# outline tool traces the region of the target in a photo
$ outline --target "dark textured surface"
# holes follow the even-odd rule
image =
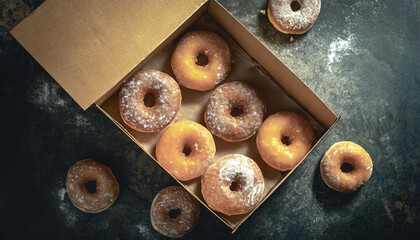
[[[230,1],[222,0],[223,5],[262,41],[338,114],[342,116],[342,120],[292,175],[244,224],[233,237],[228,228],[208,211],[203,208],[201,219],[195,230],[184,237],[188,239],[223,239],[227,238],[250,239],[298,239],[419,238],[420,218],[420,190],[416,188],[420,183],[420,141],[419,137],[420,103],[420,56],[420,2],[416,0],[397,1],[393,0],[373,1],[358,0],[340,1],[323,1],[321,13],[315,25],[309,32],[290,41],[290,36],[277,32],[259,10],[266,8],[267,0]],[[160,238],[151,226],[149,217],[151,201],[159,190],[176,182],[149,158],[104,115],[93,106],[84,112],[13,38],[8,31],[40,4],[43,0],[1,0],[0,5],[0,78],[2,82],[0,93],[2,115],[0,119],[2,136],[0,172],[0,239],[40,238],[69,239],[82,238],[119,239]],[[121,186],[120,194],[114,205],[104,213],[86,214],[74,208],[65,192],[65,178],[68,168],[78,160],[89,157],[102,162],[112,169]],[[320,177],[319,162],[324,151],[335,141],[350,140],[363,146],[371,155],[374,165],[373,176],[362,189],[353,194],[341,194],[327,188]]]

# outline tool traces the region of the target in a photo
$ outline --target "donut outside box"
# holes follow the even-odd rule
[[[140,1],[122,1],[117,8],[109,8],[95,1],[73,2],[52,1],[40,5],[34,12],[16,26],[11,33],[84,110],[93,105],[97,107],[131,139],[170,174],[194,197],[234,232],[286,179],[303,160],[304,156],[285,169],[275,169],[263,160],[257,146],[258,131],[268,117],[278,112],[292,112],[304,118],[313,130],[313,138],[307,154],[315,147],[339,119],[314,92],[310,89],[251,33],[220,4],[215,0],[180,1],[176,6],[176,10],[167,7],[164,0],[146,2]],[[258,193],[243,210],[217,208],[207,195],[203,198],[201,181],[213,164],[224,157],[232,154],[244,156],[244,159],[252,159],[252,166],[260,170],[263,182],[252,187]],[[210,151],[208,159],[191,175],[183,179],[171,173],[167,157],[161,162],[157,161],[157,142],[167,129],[181,121],[191,121],[207,129],[212,135],[215,151]],[[206,107],[212,94],[219,88],[236,82],[255,90],[252,109],[230,101],[232,108],[243,107],[242,111],[225,113],[236,119],[237,125],[246,125],[240,122],[241,116],[249,116],[258,119],[256,126],[250,126],[249,133],[234,140],[216,132],[216,128],[205,116],[218,109],[216,100],[216,109],[206,113]],[[190,84],[185,75],[177,72],[176,59],[172,62],[172,54],[180,41],[191,32],[211,32],[212,38],[220,48],[220,52],[197,48],[187,61],[196,69],[195,76],[210,77],[200,72],[201,68],[194,65],[198,63],[206,65],[206,61],[201,61],[201,54],[208,54],[207,64],[217,70],[211,81],[204,85]],[[181,93],[172,95],[164,94],[166,88]],[[103,206],[99,209],[84,209],[92,212],[101,211],[108,206]],[[154,104],[149,105],[148,97],[153,94]],[[59,16],[53,15],[54,12],[61,12]],[[78,29],[77,33],[67,29]],[[86,19],[77,22],[73,19]],[[222,60],[219,54],[226,55]],[[127,111],[129,105],[134,107]],[[255,100],[261,98],[265,101]]]

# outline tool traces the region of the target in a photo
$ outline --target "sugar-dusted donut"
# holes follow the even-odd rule
[[[213,163],[216,149],[213,137],[207,129],[194,121],[184,120],[173,124],[166,129],[159,139],[156,146],[156,157],[158,162],[169,172],[176,178],[183,181],[191,180],[200,176],[209,165]]]
[[[322,178],[327,185],[331,188],[341,192],[350,192],[355,191],[364,185],[371,176],[373,168],[373,164],[369,154],[360,146],[349,141],[334,143],[325,153],[321,161],[320,168]]]
[[[138,71],[131,79],[127,80],[121,88],[119,95],[119,106],[121,115],[124,122],[130,127],[141,132],[157,132],[163,129],[171,123],[175,117],[180,107],[181,101],[181,92],[179,86],[173,78],[163,72],[152,70]]]
[[[155,197],[152,203],[150,214],[151,222],[154,229],[162,235],[174,238],[180,237],[193,229],[196,225],[200,216],[200,207],[198,201],[185,190],[183,187],[171,186],[160,191]]]
[[[264,115],[266,111],[266,107],[265,102],[261,94],[253,87],[243,82],[237,81],[226,83],[216,88],[210,97],[207,104],[204,117],[207,127],[213,134],[227,141],[232,142],[242,141],[253,136],[262,124]]]
[[[111,206],[117,198],[119,191],[119,185],[111,171],[108,167],[100,163],[90,159],[86,159],[77,162],[68,171],[66,179],[66,190],[71,201],[74,205],[76,207],[82,211],[89,213],[97,213],[105,210]]]
[[[173,72],[179,84],[187,88],[204,91],[212,89],[217,84],[224,80],[227,76],[231,69],[231,56],[229,48],[225,41],[215,33],[207,31],[193,31],[185,34],[178,42],[171,58],[171,64]],[[199,61],[199,56],[203,56],[207,57],[207,63]]]
[[[317,19],[320,12],[321,6],[321,0],[270,0],[268,6],[268,12],[267,10],[268,17],[273,26],[281,32],[287,34],[302,34],[309,30]]]
[[[231,154],[223,157],[209,167],[203,175],[201,180],[202,192],[203,197],[208,205],[214,210],[227,215],[236,215],[248,213],[256,207],[262,199],[264,190],[264,179],[261,171],[257,164],[252,159],[240,154]]]
[[[265,120],[260,129],[257,136],[257,147],[262,158],[266,163],[272,167],[281,171],[291,170],[296,166],[309,151],[312,148],[314,140],[314,132],[309,122],[303,117],[292,112],[282,111],[284,112],[278,112],[270,116]]]

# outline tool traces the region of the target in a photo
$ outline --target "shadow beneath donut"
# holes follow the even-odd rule
[[[318,161],[314,176],[313,182],[312,189],[319,204],[326,210],[330,210],[342,207],[349,202],[358,194],[359,190],[349,193],[342,193],[331,188],[326,185],[321,176],[320,169],[320,161]]]
[[[298,41],[306,35],[310,30],[301,35],[291,34],[285,34],[277,30],[271,23],[268,18],[267,14],[259,14],[257,18],[259,30],[259,36],[260,36],[266,41],[268,41],[274,44],[281,45],[292,44]],[[291,37],[293,37],[293,40],[291,40]]]

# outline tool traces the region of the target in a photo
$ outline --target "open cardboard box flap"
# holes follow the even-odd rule
[[[88,0],[57,1],[47,0],[10,32],[20,43],[67,92],[82,108],[86,109],[94,103],[134,70],[142,62],[153,56],[152,52],[200,8],[207,4],[208,0],[178,0],[176,10],[168,6],[174,5],[173,0],[112,1]]]

